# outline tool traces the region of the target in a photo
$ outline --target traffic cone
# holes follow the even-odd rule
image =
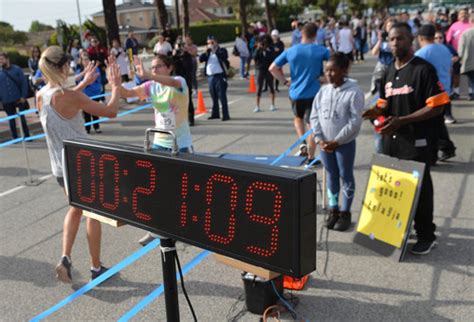
[[[198,98],[196,114],[202,114],[207,113],[207,108],[206,110],[205,103],[203,97],[202,91],[200,89],[198,92]]]
[[[251,93],[256,93],[256,90],[255,79],[254,75],[250,75],[250,80],[248,92]]]
[[[309,278],[309,275],[306,275],[301,278],[295,278],[288,276],[284,275],[283,287],[286,289],[295,290],[302,290],[304,287]]]

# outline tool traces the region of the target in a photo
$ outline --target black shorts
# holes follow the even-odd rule
[[[65,187],[64,178],[62,177],[55,177],[58,184],[64,189]]]
[[[315,99],[311,98],[310,99],[290,100],[291,101],[292,109],[294,116],[298,117],[299,118],[304,119],[305,123],[309,124],[310,122],[310,116],[312,108],[313,100]]]

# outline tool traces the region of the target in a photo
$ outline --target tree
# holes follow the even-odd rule
[[[270,30],[271,30],[275,29],[275,25],[272,18],[271,9],[269,0],[265,0],[264,2],[265,6],[265,10],[267,21],[267,25],[269,29]]]
[[[246,9],[247,4],[247,0],[239,0],[238,7],[239,16],[241,24],[241,33],[246,32],[247,28],[247,7]]]
[[[6,22],[4,22],[0,21],[0,45],[5,46],[10,46],[18,44],[23,44],[26,42],[28,38],[25,32],[17,31],[14,30],[13,26]]]
[[[158,11],[158,15],[161,27],[163,30],[165,29],[167,24],[168,24],[168,17],[164,0],[156,0],[157,9]]]
[[[54,30],[54,27],[50,26],[51,25],[44,24],[38,21],[39,20],[33,20],[31,24],[29,30],[29,32],[39,32],[43,31]]]
[[[108,43],[111,44],[113,39],[119,39],[119,30],[117,20],[115,0],[102,0],[104,15],[106,32],[107,34]],[[104,42],[102,45],[106,45]]]
[[[189,10],[189,5],[188,0],[182,0],[183,14],[183,32],[186,36],[188,34],[190,29],[189,27],[190,23]]]
[[[338,0],[318,0],[318,6],[324,11],[326,15],[330,17],[334,17],[335,13],[340,1]]]

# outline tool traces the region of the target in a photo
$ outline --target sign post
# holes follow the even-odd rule
[[[163,274],[163,282],[165,298],[166,310],[167,321],[172,322],[177,322],[180,320],[179,315],[179,307],[177,285],[175,259],[177,255],[176,253],[175,242],[174,240],[167,238],[160,238],[160,248],[162,253],[161,257]]]
[[[384,256],[393,258],[399,261],[403,261],[411,226],[416,210],[425,168],[425,164],[412,161],[401,160],[381,155],[374,155],[369,178],[355,237],[354,242],[371,249]]]

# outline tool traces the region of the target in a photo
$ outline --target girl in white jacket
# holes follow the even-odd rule
[[[315,141],[321,148],[321,158],[328,175],[329,216],[326,225],[329,229],[344,231],[350,227],[351,221],[351,214],[350,210],[355,190],[355,181],[353,171],[356,147],[355,140],[359,132],[362,122],[362,114],[364,106],[364,94],[355,81],[347,79],[350,62],[347,56],[342,53],[335,53],[330,58],[325,68],[325,75],[329,83],[322,87],[314,99],[310,121],[314,133]],[[340,208],[339,206],[340,179],[342,182],[342,200]]]

